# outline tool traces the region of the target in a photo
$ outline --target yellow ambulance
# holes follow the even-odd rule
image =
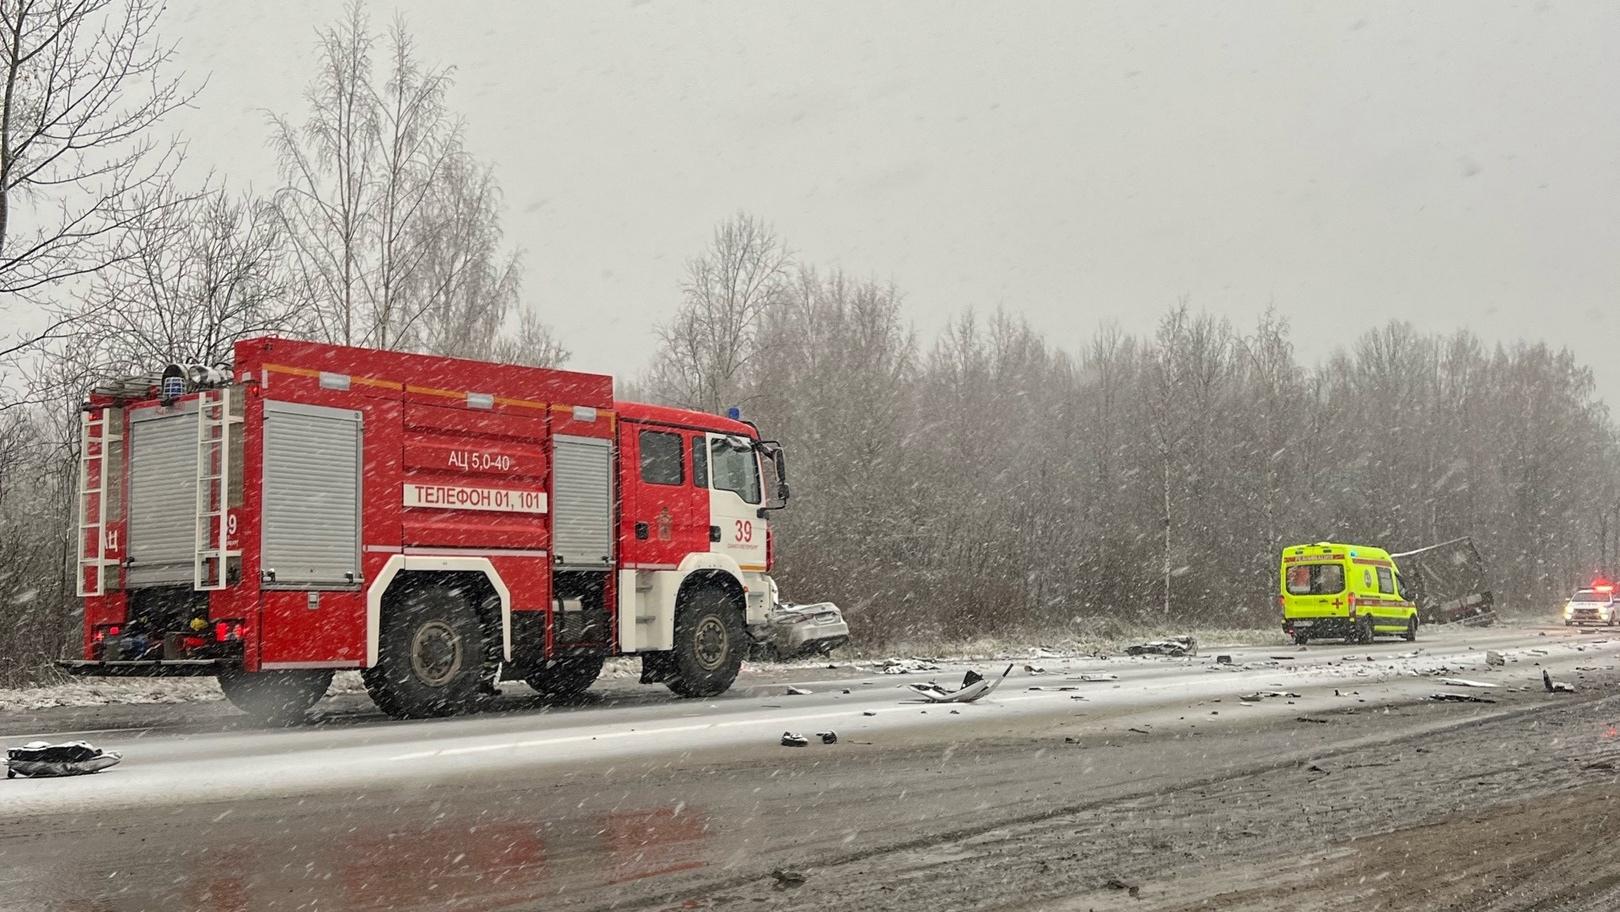
[[[1378,635],[1401,635],[1408,641],[1416,640],[1419,615],[1408,586],[1403,585],[1398,567],[1386,551],[1368,546],[1323,542],[1292,546],[1282,549],[1279,601],[1283,611],[1283,631],[1301,646],[1313,639],[1342,638],[1351,643],[1369,643]]]

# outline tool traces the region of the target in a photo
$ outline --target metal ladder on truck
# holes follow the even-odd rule
[[[77,516],[78,550],[76,594],[81,597],[105,595],[107,589],[106,578],[108,565],[118,563],[107,558],[107,489],[111,446],[121,438],[112,422],[120,413],[107,407],[94,411],[81,411]],[[88,581],[93,572],[93,582]]]
[[[223,590],[228,583],[227,574],[228,558],[240,555],[240,550],[229,550],[228,484],[230,476],[230,427],[243,420],[231,414],[230,388],[200,391],[197,402],[197,472],[193,587],[197,591]]]

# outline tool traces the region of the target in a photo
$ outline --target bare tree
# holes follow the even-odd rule
[[[76,311],[52,300],[50,293],[64,283],[93,273],[130,256],[131,228],[154,209],[174,202],[164,191],[179,154],[174,140],[156,135],[163,118],[192,99],[179,76],[170,76],[172,47],[161,43],[156,34],[162,4],[139,0],[0,0],[0,298],[37,309],[31,319],[13,310],[11,316],[27,329],[0,343],[0,359],[10,359],[41,343],[62,336]]]
[[[525,308],[520,312],[516,330],[496,339],[488,355],[490,360],[506,363],[540,367],[559,367],[566,363],[571,355],[549,327],[533,308]]]
[[[314,335],[338,343],[481,357],[492,349],[521,290],[520,254],[506,249],[500,224],[501,193],[492,171],[464,151],[462,122],[447,105],[453,69],[424,63],[403,20],[397,19],[382,39],[373,34],[362,3],[355,2],[340,22],[318,33],[320,69],[305,94],[308,112],[301,125],[284,116],[270,115],[272,143],[279,157],[284,185],[274,197],[304,296],[313,303]],[[384,75],[377,77],[379,47]]]
[[[657,328],[660,346],[650,383],[663,394],[684,405],[718,412],[740,393],[742,375],[760,354],[759,334],[767,313],[787,297],[791,255],[768,225],[744,212],[716,227],[710,249],[688,263],[682,306],[672,321]]]
[[[286,269],[288,240],[273,208],[248,194],[233,196],[220,187],[146,215],[135,226],[140,239],[134,256],[102,272],[89,304],[103,316],[84,325],[82,342],[92,343],[108,371],[129,371],[175,361],[217,364],[230,361],[236,340],[269,333],[304,335],[308,310],[299,285]]]

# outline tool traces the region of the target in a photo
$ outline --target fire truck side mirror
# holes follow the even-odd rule
[[[769,501],[763,509],[780,509],[786,506],[790,496],[790,490],[787,478],[785,452],[777,441],[768,440],[758,442],[756,446],[760,453],[771,461],[775,478]]]

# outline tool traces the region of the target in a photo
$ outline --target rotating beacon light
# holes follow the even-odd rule
[[[179,364],[170,364],[164,370],[161,376],[160,397],[165,404],[171,404],[184,394],[186,386],[186,372]]]

